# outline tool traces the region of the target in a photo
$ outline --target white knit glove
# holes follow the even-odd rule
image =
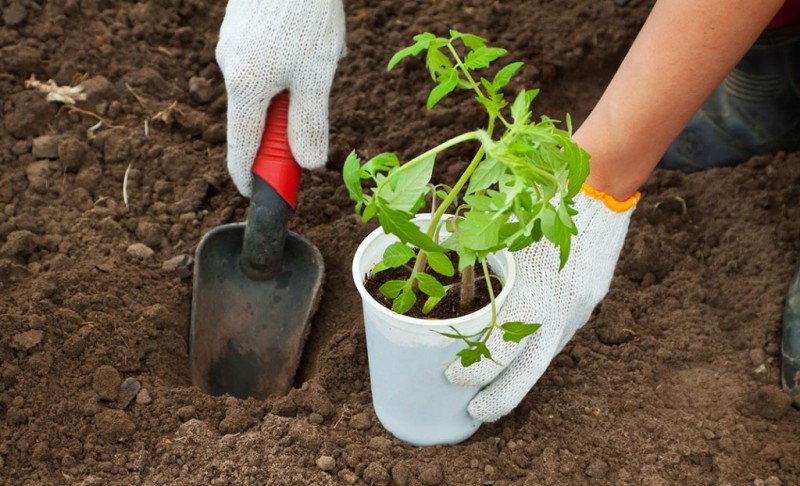
[[[287,88],[290,92],[288,131],[289,143],[296,162],[305,169],[315,169],[324,166],[328,156],[328,106],[330,89],[338,61],[344,54],[345,15],[341,0],[312,0],[294,1],[272,0],[229,0],[216,49],[216,58],[224,76],[228,97],[227,158],[230,175],[241,194],[249,198],[252,190],[252,165],[262,137],[267,108],[273,96]]]
[[[541,241],[513,254],[517,267],[517,281],[498,316],[498,323],[513,321],[542,324],[541,329],[519,344],[503,341],[500,331],[493,333],[487,344],[496,363],[485,359],[465,369],[457,360],[444,373],[452,383],[470,386],[486,386],[469,404],[468,411],[473,418],[482,422],[493,422],[507,414],[516,407],[542,375],[551,361],[563,348],[579,328],[586,323],[595,307],[607,293],[635,205],[638,200],[638,194],[623,204],[584,185],[584,190],[575,197],[575,208],[579,213],[573,218],[579,233],[573,237],[569,259],[564,268],[559,272],[559,250],[549,242]]]

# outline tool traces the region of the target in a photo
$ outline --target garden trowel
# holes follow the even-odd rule
[[[290,151],[286,131],[289,98],[287,91],[273,98],[268,111],[263,137],[253,168],[253,190],[246,224],[229,224],[217,227],[203,237],[196,250],[190,335],[190,357],[192,382],[205,392],[214,395],[227,394],[241,398],[252,397],[260,399],[270,395],[286,393],[291,388],[314,312],[319,301],[324,271],[323,259],[318,249],[306,239],[287,229],[288,220],[295,206],[301,171]]]

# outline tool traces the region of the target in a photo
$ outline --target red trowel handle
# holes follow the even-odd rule
[[[288,141],[287,130],[289,103],[289,91],[283,91],[273,98],[269,106],[263,136],[253,165],[252,172],[266,182],[294,209],[296,208],[296,199],[302,170],[293,157]]]
[[[301,169],[292,156],[288,141],[287,132],[289,97],[288,92],[284,91],[274,97],[268,109],[263,137],[253,165],[253,187],[244,234],[240,261],[241,267],[246,276],[255,280],[265,280],[273,278],[282,271],[282,266],[285,241],[288,234],[288,221],[295,207],[300,178]]]

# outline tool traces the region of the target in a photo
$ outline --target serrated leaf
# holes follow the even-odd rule
[[[404,243],[409,243],[427,252],[445,252],[446,250],[442,246],[435,242],[425,233],[420,230],[418,226],[410,221],[412,215],[404,212],[393,209],[379,200],[379,222],[385,232],[395,235]]]
[[[515,321],[505,323],[500,326],[503,332],[503,340],[509,342],[520,343],[522,339],[527,337],[538,331],[542,324],[531,324]]]
[[[450,30],[451,41],[452,40],[460,39],[464,44],[466,46],[471,49],[476,49],[485,45],[486,40],[476,35],[463,33],[454,30]]]
[[[407,286],[407,281],[399,280],[389,280],[382,285],[379,289],[380,293],[390,299],[394,299],[398,297],[403,289]]]
[[[468,367],[478,362],[484,357],[491,360],[491,355],[488,349],[484,343],[477,343],[475,347],[463,349],[456,354],[461,357],[460,362],[463,367]]]
[[[387,247],[384,252],[382,262],[389,268],[395,268],[404,265],[415,256],[415,251],[402,242],[395,242]]]
[[[523,64],[522,62],[515,62],[506,66],[499,70],[497,74],[496,74],[492,83],[494,90],[498,90],[507,85],[510,81],[514,74],[520,69]]]
[[[493,100],[487,98],[481,97],[476,96],[476,100],[486,109],[488,114],[496,117],[499,116],[501,108],[501,104]]]
[[[441,74],[453,68],[453,64],[449,57],[442,52],[439,48],[430,48],[426,57],[426,65],[433,80],[437,80]]]
[[[459,223],[461,243],[467,248],[476,252],[494,250],[500,243],[500,229],[504,223],[504,218],[495,218],[494,214],[475,211],[466,212],[464,219]]]
[[[372,158],[361,167],[361,170],[367,172],[370,176],[375,177],[378,172],[381,171],[385,172],[400,165],[400,162],[398,158],[395,154],[386,152],[388,153],[382,153]]]
[[[438,273],[444,276],[450,277],[455,274],[455,269],[451,261],[444,253],[436,252],[427,252],[427,261],[431,268]]]
[[[475,170],[470,178],[467,194],[471,194],[488,188],[498,182],[500,178],[505,172],[506,168],[500,160],[494,157],[488,157],[481,162]]]
[[[419,289],[428,296],[442,298],[446,295],[446,291],[443,285],[434,277],[425,273],[420,272],[415,275],[417,280]]]
[[[515,125],[525,125],[530,119],[530,115],[528,98],[524,89],[517,96],[511,108],[511,114]]]
[[[464,60],[464,65],[469,69],[478,69],[487,67],[492,62],[507,53],[506,49],[482,46],[471,51]]]
[[[390,172],[388,187],[384,186],[377,196],[393,209],[411,212],[421,197],[425,195],[429,189],[428,185],[431,178],[436,156],[432,155],[406,164],[400,169]]]
[[[410,310],[413,307],[417,300],[416,295],[409,284],[403,288],[403,289],[399,296],[393,301],[392,310],[397,313],[404,314]]]
[[[487,92],[489,99],[492,99],[492,95],[496,94],[496,89],[494,85],[489,81],[485,78],[481,77],[480,82],[482,86]]]
[[[424,33],[416,34],[413,38],[413,39],[416,43],[424,45],[425,42],[429,42],[428,43],[432,40],[436,39],[436,36],[434,34],[427,32],[422,32]]]

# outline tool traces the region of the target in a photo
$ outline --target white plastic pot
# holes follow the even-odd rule
[[[420,319],[397,314],[374,300],[365,289],[364,281],[376,263],[382,260],[385,248],[398,240],[392,235],[387,235],[379,227],[364,239],[355,253],[353,264],[353,279],[362,299],[373,404],[378,418],[384,427],[397,438],[417,446],[458,443],[470,437],[481,425],[467,413],[467,406],[480,388],[452,385],[444,375],[445,368],[457,359],[456,353],[465,347],[462,341],[443,336],[436,331],[452,333],[451,325],[464,334],[472,334],[479,331],[491,322],[491,305],[468,315],[450,319]],[[506,299],[514,282],[516,269],[512,255],[508,252],[500,252],[487,258],[491,269],[503,279],[505,286],[495,300],[498,312]],[[422,214],[413,220],[424,232],[429,225],[431,214]]]

